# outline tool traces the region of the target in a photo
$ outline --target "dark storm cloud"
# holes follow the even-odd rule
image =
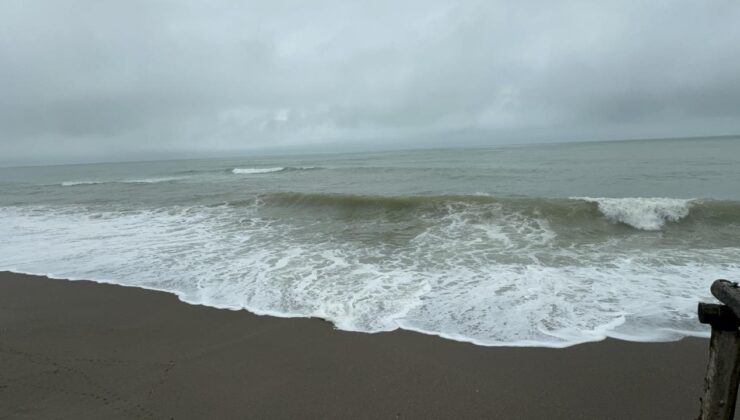
[[[111,158],[152,154],[222,153],[281,147],[298,150],[317,146],[326,149],[479,144],[513,141],[548,141],[667,136],[728,134],[740,132],[740,4],[734,1],[577,1],[565,2],[525,1],[298,1],[73,1],[5,0],[0,6],[0,132],[1,160],[28,159]]]

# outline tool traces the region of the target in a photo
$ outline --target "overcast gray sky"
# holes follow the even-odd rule
[[[541,1],[366,0],[172,1],[138,0],[2,0],[0,12],[0,161],[63,161],[234,154],[257,150],[318,151],[479,145],[503,143],[740,134],[740,4],[737,0]]]

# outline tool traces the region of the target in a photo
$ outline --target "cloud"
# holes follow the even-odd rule
[[[0,102],[0,143],[6,159],[113,159],[125,156],[235,153],[261,149],[359,148],[410,147],[532,141],[740,133],[740,42],[740,5],[733,1],[620,1],[590,2],[409,0],[405,2],[324,0],[320,1],[71,1],[7,0],[0,5],[0,77],[4,87]]]

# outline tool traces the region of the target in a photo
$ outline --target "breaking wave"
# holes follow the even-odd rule
[[[114,181],[67,181],[61,183],[61,186],[65,186],[66,187],[71,186],[92,185],[108,183],[113,182]]]
[[[488,212],[492,215],[517,213],[529,217],[540,217],[556,225],[584,225],[607,222],[612,225],[623,225],[637,230],[652,231],[662,230],[668,224],[679,224],[683,222],[713,224],[740,223],[740,202],[724,200],[664,198],[593,198],[589,197],[555,198],[501,197],[478,194],[473,195],[399,196],[381,196],[327,193],[302,193],[285,192],[259,195],[258,199],[262,204],[275,207],[300,208],[306,211],[316,210],[322,214],[341,213],[347,217],[367,217],[373,214],[401,214],[408,211],[410,215],[445,214],[451,211],[475,208]],[[252,199],[242,202],[235,202],[231,205],[252,205]]]
[[[235,168],[230,171],[234,174],[238,174],[242,175],[249,174],[260,174],[278,172],[297,171],[310,170],[321,169],[318,167],[310,166],[308,167],[282,167],[260,168]]]
[[[125,184],[149,184],[175,181],[184,179],[186,177],[161,177],[159,178],[128,179],[122,180],[93,180],[71,181],[62,182],[60,185],[65,187],[89,185],[122,183]]]
[[[689,199],[661,198],[600,198],[582,197],[577,199],[597,204],[599,211],[612,221],[626,224],[637,229],[646,230],[660,230],[668,222],[676,222],[689,215],[690,209],[695,200]]]
[[[105,205],[0,206],[0,270],[45,274],[60,278],[92,280],[173,292],[186,302],[286,317],[321,317],[344,330],[372,332],[406,329],[484,345],[562,347],[609,337],[640,341],[668,341],[690,335],[707,336],[707,329],[696,321],[696,301],[710,298],[708,285],[715,279],[740,277],[740,202],[732,201],[649,198],[530,198],[471,195],[389,196],[287,192],[260,194],[247,199],[217,204],[134,209]]]

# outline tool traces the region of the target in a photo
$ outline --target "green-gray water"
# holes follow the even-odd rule
[[[708,286],[716,278],[740,279],[740,138],[566,144],[354,154],[338,154],[11,168],[0,168],[0,269],[46,274],[62,278],[82,278],[171,291],[190,302],[284,316],[318,316],[334,322],[339,328],[369,332],[405,328],[488,345],[529,345],[562,346],[609,336],[634,340],[668,340],[707,333],[695,320],[696,301],[709,298]]]

